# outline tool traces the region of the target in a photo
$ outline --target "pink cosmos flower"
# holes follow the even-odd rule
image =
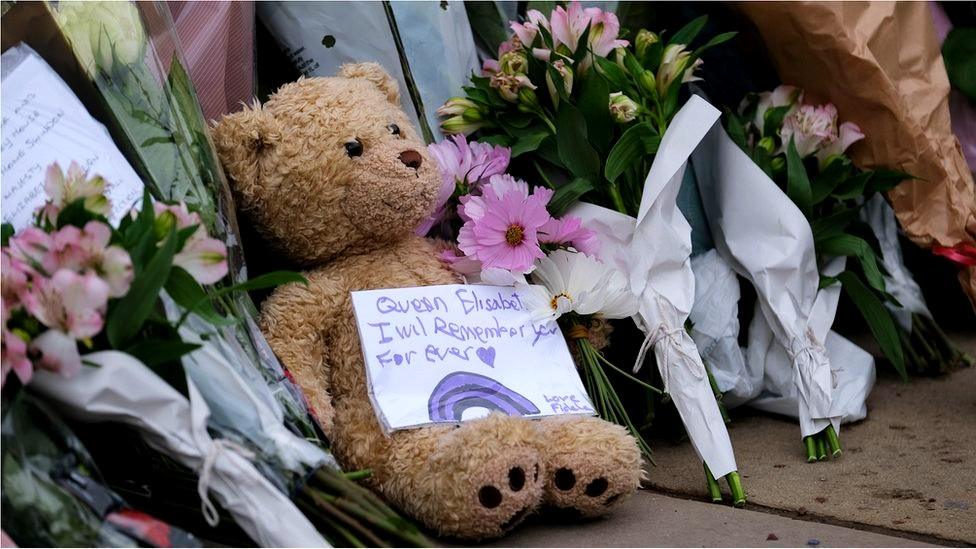
[[[544,256],[539,244],[537,235],[538,231],[550,218],[546,206],[553,193],[547,189],[540,188],[530,195],[527,190],[527,185],[508,176],[496,176],[484,187],[481,197],[471,197],[461,206],[467,219],[458,234],[458,247],[468,256],[480,260],[485,269],[497,268],[524,273],[531,269],[535,260]]]
[[[580,252],[595,258],[599,248],[599,240],[595,232],[583,227],[581,219],[568,215],[558,219],[552,218],[539,229],[538,236],[540,243],[561,246],[571,246]]]
[[[43,218],[52,223],[56,222],[58,213],[66,206],[79,199],[85,199],[85,209],[93,213],[107,216],[112,208],[105,194],[106,181],[100,176],[96,176],[90,179],[78,163],[72,161],[66,175],[62,170],[59,164],[55,163],[49,166],[46,173],[45,190],[49,200],[41,209]]]
[[[429,233],[432,227],[454,215],[449,201],[456,191],[463,193],[477,192],[482,183],[493,176],[503,173],[508,167],[511,152],[509,148],[474,142],[469,143],[463,135],[456,135],[439,143],[428,145],[428,151],[437,163],[442,175],[442,184],[438,195],[434,213],[422,222],[414,232],[418,235],[423,236]]]
[[[865,136],[858,126],[851,122],[846,122],[841,124],[837,135],[824,140],[816,154],[820,166],[824,167],[828,162],[831,157],[841,155],[854,143],[864,138]]]
[[[197,230],[188,238],[183,247],[174,257],[173,264],[184,269],[200,284],[213,284],[225,277],[228,271],[226,246],[219,240],[208,236],[198,213],[189,211],[184,202],[174,205],[168,205],[156,202],[154,208],[157,218],[168,213],[175,217],[177,231],[194,225],[198,226]]]
[[[0,387],[10,371],[14,371],[22,384],[26,384],[32,376],[32,365],[27,356],[27,345],[25,341],[7,328],[8,314],[8,307],[5,299],[0,305],[0,312],[2,312],[2,334],[0,338],[2,342],[2,349],[0,359]]]
[[[93,271],[109,285],[111,297],[121,297],[127,293],[134,275],[131,258],[125,250],[118,246],[109,246],[112,231],[106,224],[92,220],[82,229],[72,226],[66,226],[53,234],[54,250],[60,268],[67,268],[77,272]]]

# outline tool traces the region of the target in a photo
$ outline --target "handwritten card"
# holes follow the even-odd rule
[[[115,224],[143,195],[143,183],[116,146],[105,127],[89,115],[86,109],[60,77],[39,55],[26,45],[12,47],[2,55],[2,149],[2,219],[20,229],[32,223],[35,210],[45,202],[44,184],[46,168],[57,161],[65,172],[73,160],[88,171],[89,176],[100,175],[107,181],[106,193],[113,206],[109,218]]]
[[[368,375],[371,397],[381,424],[388,431],[436,423],[455,423],[484,416],[495,411],[515,416],[536,417],[565,414],[594,415],[594,410],[583,386],[561,331],[556,322],[534,322],[515,288],[475,285],[443,285],[436,286],[352,292],[352,298]]]

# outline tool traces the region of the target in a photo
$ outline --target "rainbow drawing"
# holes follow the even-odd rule
[[[479,407],[501,412],[511,416],[539,415],[540,410],[528,399],[493,379],[483,375],[467,372],[455,372],[446,376],[437,384],[428,401],[429,418],[433,422],[456,422],[461,420],[463,412],[469,408]]]

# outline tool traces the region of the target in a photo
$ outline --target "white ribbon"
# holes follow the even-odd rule
[[[213,468],[220,454],[225,451],[236,453],[248,461],[254,460],[256,454],[231,439],[214,439],[201,465],[197,488],[201,503],[201,510],[208,525],[215,528],[219,523],[219,515],[209,496],[209,490],[213,474]]]
[[[659,342],[664,342],[665,355],[666,359],[663,368],[663,383],[665,393],[669,392],[670,382],[670,371],[672,364],[671,356],[673,352],[686,358],[689,369],[696,379],[703,379],[707,374],[702,364],[688,349],[688,345],[682,339],[682,335],[689,337],[683,328],[670,329],[663,323],[659,323],[655,329],[648,331],[640,347],[634,369],[636,373],[642,366],[648,351],[655,347]]]

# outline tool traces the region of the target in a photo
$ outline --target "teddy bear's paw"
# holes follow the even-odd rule
[[[564,416],[543,419],[539,423],[542,459],[547,473],[545,483],[544,504],[560,515],[572,518],[589,518],[603,515],[619,505],[636,491],[640,480],[641,468],[640,452],[634,439],[621,427],[593,417]]]
[[[434,528],[444,535],[467,539],[482,539],[499,537],[511,530],[538,508],[542,500],[545,472],[536,446],[534,426],[527,420],[499,415],[493,415],[486,418],[464,423],[448,435],[432,458],[431,469],[438,479],[435,495],[438,500]]]

